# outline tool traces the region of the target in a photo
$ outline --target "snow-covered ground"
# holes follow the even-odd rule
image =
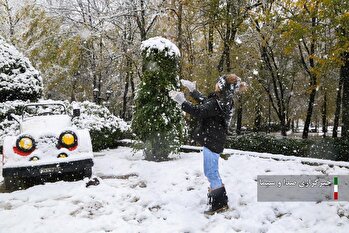
[[[206,207],[206,196],[208,183],[202,172],[202,157],[200,153],[183,153],[172,161],[157,163],[142,160],[142,152],[133,154],[131,148],[121,147],[114,150],[106,151],[104,156],[95,157],[94,175],[101,178],[101,185],[85,187],[86,181],[50,183],[11,193],[0,193],[0,233],[7,233],[37,233],[62,232],[66,233],[103,232],[172,232],[254,232],[258,233],[265,232],[283,233],[288,232],[341,232],[345,233],[349,232],[349,204],[345,202],[324,202],[320,203],[304,202],[257,202],[257,188],[256,181],[257,175],[274,174],[326,174],[335,175],[348,174],[349,170],[343,167],[323,165],[313,166],[303,164],[299,161],[278,161],[270,159],[249,156],[242,152],[237,153],[227,160],[220,159],[221,175],[227,189],[231,211],[206,218],[203,213]]]

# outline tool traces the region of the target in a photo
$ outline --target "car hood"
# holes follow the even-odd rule
[[[21,123],[21,133],[32,133],[39,134],[45,132],[59,132],[64,129],[71,127],[71,117],[67,115],[51,115],[49,116],[36,116],[24,119]]]

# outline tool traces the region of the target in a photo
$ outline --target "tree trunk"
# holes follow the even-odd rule
[[[99,97],[101,97],[102,85],[102,80],[103,76],[102,72],[103,68],[102,65],[103,67],[103,44],[102,37],[100,37],[99,46],[99,58],[97,58],[99,62],[97,68],[96,73],[98,69],[98,91]],[[102,104],[103,102],[101,98],[98,98],[97,100],[98,104]]]
[[[127,97],[129,86],[129,76],[130,75],[126,74],[125,83],[125,87],[123,97],[123,102],[122,117],[124,119],[126,119],[127,103]]]
[[[224,69],[225,57],[226,59],[227,52],[230,48],[229,47],[227,43],[228,42],[224,42],[224,46],[223,51],[221,55],[221,57],[218,64],[217,69],[220,72],[218,73],[222,73]]]
[[[212,23],[212,22],[209,23],[208,36],[208,52],[209,56],[212,56],[213,50],[213,38],[214,40],[213,35],[214,31],[212,30],[214,29]]]
[[[323,136],[325,139],[327,132],[327,93],[325,90],[324,94],[324,98],[322,108],[322,128]]]
[[[283,136],[287,136],[287,124],[286,119],[284,113],[280,120],[281,128],[281,135]]]
[[[294,119],[292,119],[291,124],[292,133],[295,133],[296,132],[295,127],[295,123]]]
[[[262,117],[261,112],[260,102],[260,98],[258,98],[257,105],[255,107],[255,115],[254,126],[254,130],[255,132],[259,132],[261,128]]]
[[[308,139],[309,127],[311,123],[311,119],[313,111],[314,103],[315,103],[316,91],[315,87],[313,87],[313,91],[312,89],[309,99],[308,108],[305,122],[303,132],[302,138],[304,139]]]
[[[219,1],[213,0],[215,1],[211,1],[209,5],[208,20],[208,52],[209,56],[211,56],[213,52],[214,38],[214,23],[216,22],[217,14],[219,3]]]
[[[93,90],[98,89],[98,77],[96,67],[97,69],[97,59],[95,54],[95,50],[94,46],[93,41],[89,40],[87,41],[86,42],[86,49],[89,63],[92,75],[93,85]],[[98,95],[93,95],[93,102],[98,103],[99,93],[96,94]]]
[[[242,105],[242,98],[240,95],[238,98],[238,103],[237,107],[238,106],[236,110],[237,123],[236,124],[236,131],[237,135],[240,135],[241,134],[242,122],[242,110],[243,112]]]
[[[182,1],[179,1],[178,14],[177,32],[177,45],[180,52],[181,54],[182,52],[182,19],[183,9],[183,5]],[[182,63],[180,60],[179,65],[179,77],[182,77]],[[182,55],[180,59],[181,61],[182,59]]]
[[[135,90],[133,78],[132,65],[132,61],[130,57],[127,57],[126,61],[126,65],[127,69],[125,80],[125,85],[123,97],[123,105],[122,114],[122,118],[128,120],[127,112],[128,108],[127,108],[129,100],[128,95],[130,83],[131,85],[132,102],[134,99],[134,94]]]
[[[271,100],[272,99],[268,98],[268,122],[267,133],[270,133],[271,131]],[[270,84],[268,84],[268,93],[270,93]]]
[[[304,126],[302,138],[304,139],[308,138],[309,128],[311,121],[315,100],[317,89],[316,91],[317,85],[317,77],[313,70],[316,66],[316,62],[314,58],[315,56],[315,50],[317,43],[316,38],[316,27],[318,23],[317,15],[315,15],[311,18],[312,22],[311,27],[312,25],[310,48],[307,46],[303,38],[303,44],[305,48],[306,54],[307,52],[309,62],[307,63],[302,51],[301,44],[298,45],[301,59],[301,61],[305,69],[305,70],[308,74],[310,79],[310,83],[311,93],[310,93],[308,106],[306,118]]]
[[[149,137],[152,139],[146,141],[145,144],[146,144],[146,148],[144,150],[145,160],[149,161],[160,162],[164,161],[168,161],[169,159],[168,157],[170,152],[166,150],[163,149],[166,148],[166,141],[161,135],[159,136],[154,136]]]
[[[348,140],[349,138],[349,52],[344,52],[342,55],[343,64],[340,71],[340,76],[343,81],[343,86],[342,111],[342,130],[341,137],[344,139]]]
[[[340,76],[339,83],[337,91],[336,102],[336,107],[334,121],[333,132],[332,136],[333,138],[337,138],[338,136],[338,129],[340,116],[342,100],[342,93],[343,81],[341,77]]]
[[[141,23],[139,27],[140,33],[141,41],[143,41],[147,39],[147,35],[145,21],[145,8],[144,4],[145,6],[144,0],[140,0],[140,10],[141,16],[140,14],[141,20],[140,18]]]
[[[72,85],[71,92],[71,98],[70,102],[76,101],[76,96],[75,96],[77,85],[77,81],[80,74],[81,73],[77,72],[73,75]]]

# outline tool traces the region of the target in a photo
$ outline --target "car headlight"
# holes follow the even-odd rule
[[[71,131],[66,131],[62,133],[61,133],[59,137],[59,141],[60,145],[66,148],[71,148],[76,146],[77,144],[77,137],[75,133]]]
[[[34,139],[30,136],[26,135],[23,135],[19,137],[16,142],[16,147],[23,152],[30,152],[34,150],[35,148],[35,143]]]

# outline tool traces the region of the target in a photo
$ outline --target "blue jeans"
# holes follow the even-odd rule
[[[220,155],[216,153],[212,152],[212,151],[205,147],[203,147],[204,167],[204,173],[208,180],[209,181],[211,190],[216,189],[222,187],[222,181],[219,174],[218,167],[218,162]]]

